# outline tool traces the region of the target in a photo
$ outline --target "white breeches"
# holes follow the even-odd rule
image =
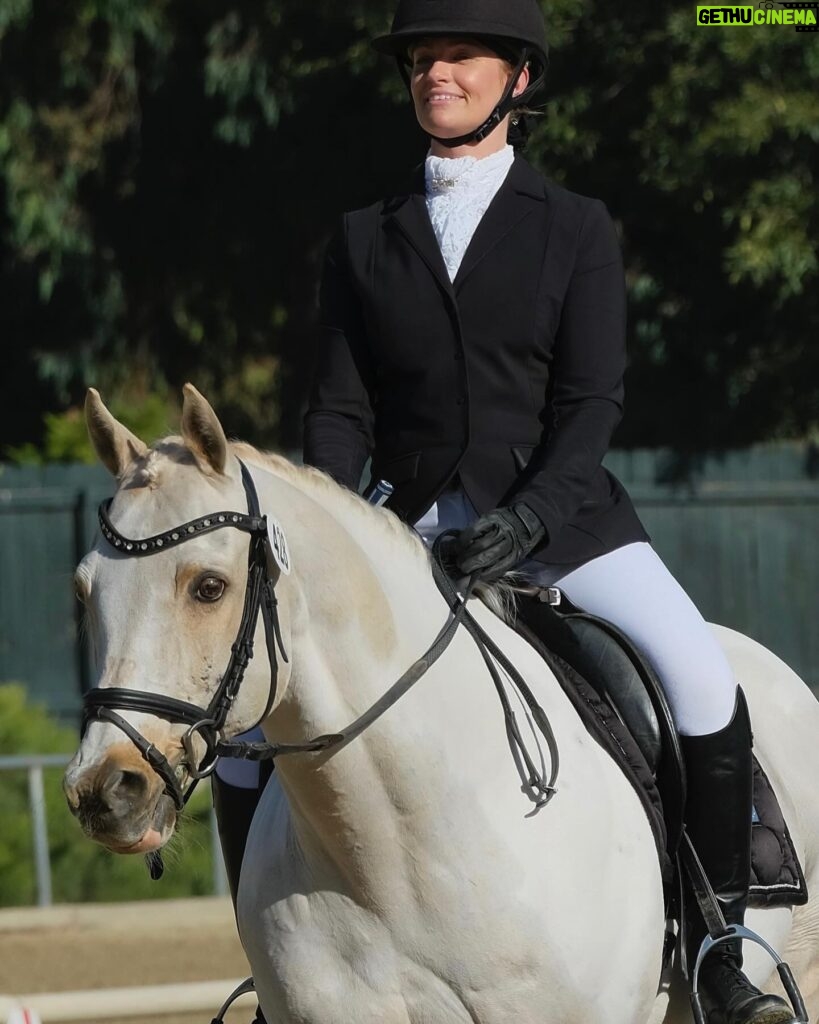
[[[677,726],[682,734],[692,736],[704,735],[721,730],[729,723],[734,713],[737,683],[730,665],[711,628],[649,543],[641,542],[627,545],[590,561],[564,575],[550,571],[549,585],[555,585],[578,607],[615,625],[640,649],[657,674],[664,688]]]

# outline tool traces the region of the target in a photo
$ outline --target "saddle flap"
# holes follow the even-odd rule
[[[609,705],[634,738],[652,771],[656,776],[662,751],[662,746],[658,718],[643,679],[623,646],[592,620],[581,615],[567,617],[566,624],[579,645],[571,662]]]
[[[645,765],[650,782],[657,791],[657,801],[661,803],[666,853],[673,861],[682,831],[683,811],[685,803],[685,776],[678,734],[664,693],[656,675],[627,637],[613,624],[575,608],[564,596],[557,609],[533,597],[520,599],[518,606],[518,615],[546,647],[569,665],[582,678],[626,735]],[[652,796],[649,802],[652,806],[656,799]]]

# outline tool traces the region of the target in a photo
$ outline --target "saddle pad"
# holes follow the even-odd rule
[[[749,907],[796,906],[806,904],[808,897],[806,881],[786,823],[777,798],[769,780],[759,762],[754,757],[754,815],[751,850],[752,856],[751,885],[749,893]]]
[[[519,618],[514,626],[544,658],[579,715],[587,731],[612,757],[627,777],[643,806],[651,827],[665,884],[670,885],[674,877],[673,859],[667,848],[662,803],[655,778],[637,743],[618,716],[596,690],[566,661],[547,648],[533,631]],[[754,818],[752,826],[752,870],[748,906],[755,907],[798,906],[807,902],[808,896],[804,875],[776,795],[759,762],[754,756]]]

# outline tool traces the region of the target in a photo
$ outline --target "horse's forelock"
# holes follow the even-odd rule
[[[203,467],[181,437],[169,436],[155,442],[144,456],[137,458],[131,465],[121,481],[121,486],[130,489],[146,488],[155,489],[161,484],[166,475],[168,468],[183,465],[197,468],[201,471]]]

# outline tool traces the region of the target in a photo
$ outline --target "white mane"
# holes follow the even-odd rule
[[[278,453],[260,450],[245,441],[232,441],[230,445],[232,453],[242,460],[281,478],[329,509],[343,527],[365,547],[372,542],[373,531],[377,531],[407,554],[411,564],[427,573],[431,571],[431,553],[421,538],[394,513],[385,508],[371,505],[358,495],[339,484],[326,473],[313,467],[297,465]],[[182,437],[170,435],[155,442],[145,455],[134,463],[121,482],[131,487],[155,488],[161,485],[164,462],[198,464]],[[504,581],[476,586],[476,595],[501,619],[510,623],[515,617],[514,574],[508,574]]]
[[[353,536],[361,536],[375,528],[389,532],[390,538],[403,546],[410,556],[429,570],[430,553],[422,539],[390,510],[372,505],[336,482],[327,474],[313,467],[296,465],[277,453],[260,451],[246,442],[233,442],[230,447],[237,457],[281,477],[325,505],[329,498],[333,503],[332,513]],[[514,596],[510,583],[501,582],[493,584],[480,584],[476,593],[492,611],[505,621],[514,619]]]
[[[283,456],[272,452],[262,452],[246,442],[231,442],[231,449],[235,455],[244,461],[266,470],[282,478],[313,498],[324,507],[331,501],[333,516],[354,536],[365,535],[375,529],[385,531],[391,540],[402,545],[411,557],[420,563],[429,564],[429,554],[422,540],[393,513],[385,508],[373,506],[356,494],[337,483],[327,474],[313,467],[295,465]]]

